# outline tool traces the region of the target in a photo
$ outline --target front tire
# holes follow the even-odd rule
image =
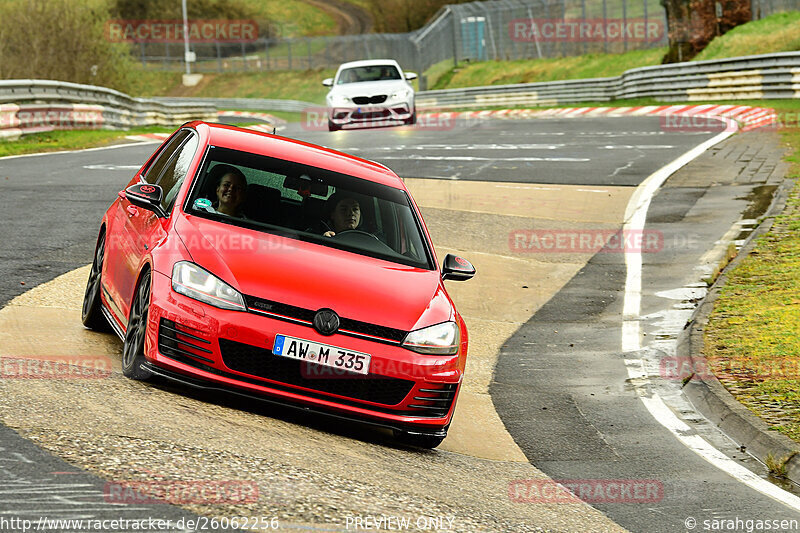
[[[97,331],[105,331],[109,330],[109,324],[102,312],[101,292],[102,290],[102,280],[101,276],[104,259],[104,252],[106,235],[104,231],[98,241],[85,292],[82,308],[82,322],[87,328]]]
[[[328,130],[331,132],[336,131],[338,131],[342,128],[331,121],[329,119],[328,124]]]
[[[146,380],[153,376],[151,372],[140,367],[146,360],[144,355],[145,339],[147,331],[148,316],[150,300],[151,276],[149,271],[144,273],[137,287],[134,299],[131,308],[124,340],[122,359],[122,373],[128,378],[136,380]]]

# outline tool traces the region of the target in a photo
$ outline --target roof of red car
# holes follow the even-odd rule
[[[186,125],[197,128],[207,125],[209,133],[209,144],[216,146],[238,150],[301,163],[354,176],[397,188],[404,188],[402,181],[396,174],[381,164],[335,150],[298,140],[232,126],[195,121]]]

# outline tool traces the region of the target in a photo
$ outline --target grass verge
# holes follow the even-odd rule
[[[786,208],[776,218],[772,229],[758,239],[752,253],[731,271],[712,312],[705,334],[705,354],[714,372],[726,388],[743,404],[766,421],[770,428],[800,441],[800,296],[800,186],[796,183],[788,198]],[[800,128],[796,119],[780,129],[783,140],[791,149],[787,160],[791,163],[789,178],[800,178]],[[778,114],[797,117],[796,106],[782,108],[777,105]]]
[[[306,101],[323,105],[328,89],[321,84],[322,80],[335,75],[335,70],[327,69],[317,69],[301,71],[267,71],[240,73],[205,74],[200,83],[193,87],[183,87],[180,73],[148,70],[144,71],[136,90],[136,96],[148,97],[159,96],[250,98],[285,99]]]
[[[129,135],[138,135],[148,133],[161,133],[172,132],[176,128],[164,127],[148,127],[129,130],[84,130],[56,131],[36,134],[26,135],[17,140],[0,142],[0,156],[7,156],[66,150],[76,150],[111,145]]]

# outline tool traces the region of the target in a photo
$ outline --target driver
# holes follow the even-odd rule
[[[340,232],[357,229],[361,222],[361,211],[359,201],[352,196],[345,193],[335,193],[326,201],[326,211],[328,214],[328,222],[323,224],[326,230],[323,232],[323,236],[332,237]]]

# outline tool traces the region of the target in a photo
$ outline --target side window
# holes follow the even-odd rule
[[[156,157],[150,166],[145,172],[144,179],[147,183],[155,184],[169,160],[175,151],[184,141],[191,134],[191,130],[182,130],[175,135]]]
[[[198,136],[190,131],[190,136],[169,160],[157,181],[156,184],[162,187],[163,191],[162,206],[166,211],[170,211],[181,186],[187,175],[191,163],[193,159],[198,146]]]

